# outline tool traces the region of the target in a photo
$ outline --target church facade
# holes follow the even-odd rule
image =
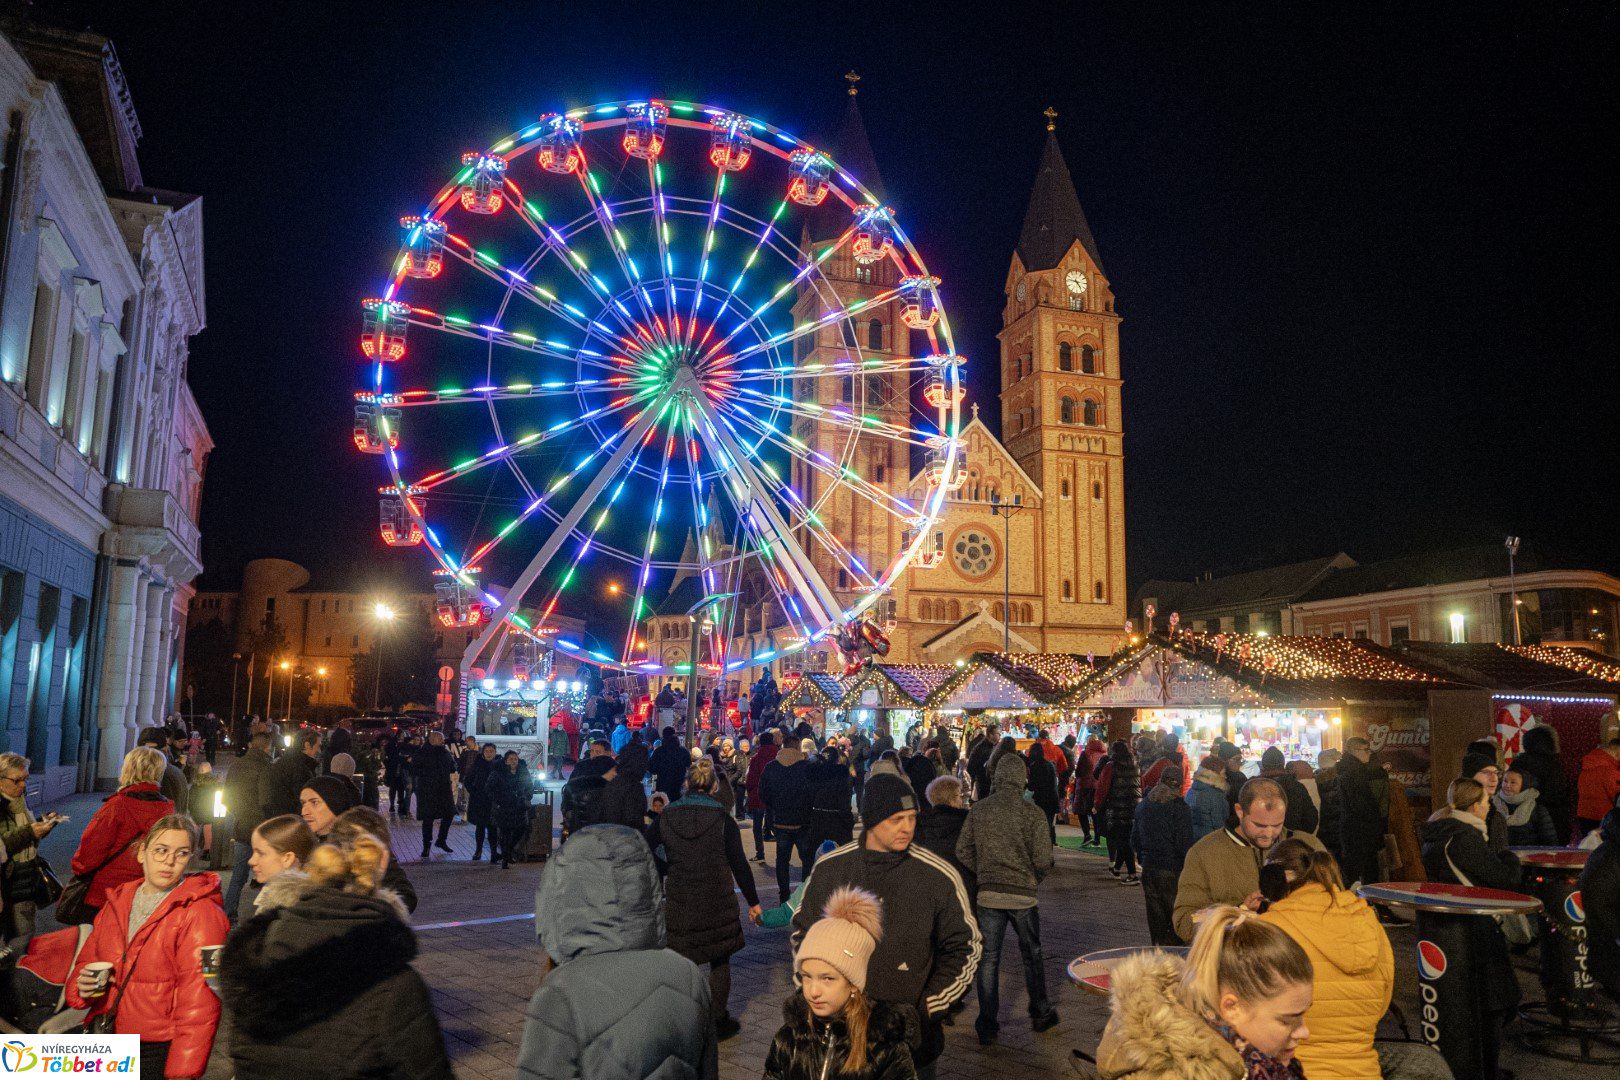
[[[1119,642],[1126,614],[1121,366],[1116,302],[1049,116],[1047,136],[1022,228],[1007,271],[1000,345],[1000,438],[984,423],[979,402],[965,402],[961,435],[964,465],[924,548],[934,554],[904,571],[873,612],[891,639],[890,662],[948,664],[978,651],[1110,653]],[[842,485],[826,493],[826,477],[797,462],[792,484],[850,551],[863,553],[870,565],[885,566],[905,542],[902,520]],[[863,357],[902,363],[920,346],[902,323],[898,299],[863,308],[858,321],[827,327],[796,343],[800,363],[834,362],[858,342]],[[840,405],[897,425],[911,422],[911,386],[903,372],[799,381],[797,391],[825,408]],[[859,438],[849,465],[866,481],[899,497],[916,499],[925,487],[918,462],[890,439]],[[843,300],[875,298],[894,287],[896,269],[887,262],[862,267],[846,252],[837,252],[822,267]],[[690,628],[674,602],[648,622],[649,652],[674,665],[686,661]],[[741,612],[729,653],[748,656],[786,643],[763,601]],[[835,156],[858,176],[879,176],[852,94]],[[794,435],[836,459],[844,452],[849,430],[802,413],[794,421]],[[824,547],[803,543],[825,580],[846,606],[858,600],[858,584]],[[776,663],[778,670],[838,671],[843,662],[828,642]],[[840,225],[811,218],[801,245],[813,255],[834,241]],[[817,295],[806,288],[794,310],[795,322],[813,320]]]

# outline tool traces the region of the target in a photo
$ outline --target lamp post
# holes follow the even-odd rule
[[[1009,519],[1015,514],[1023,509],[1020,495],[1014,495],[1012,503],[1005,504],[1001,503],[999,491],[993,490],[990,495],[991,515],[1003,518],[1003,542],[1002,557],[1004,572],[1004,594],[1002,618],[1004,629],[1004,654],[1010,653],[1010,572]]]
[[[699,612],[711,605],[716,605],[725,600],[737,596],[735,592],[708,594],[688,609],[687,616],[691,625],[689,678],[687,692],[686,740],[689,748],[695,739],[696,719],[699,697],[697,678],[700,638],[703,633],[713,633],[715,620],[705,613],[700,619]],[[724,671],[724,657],[720,663],[722,675]]]
[[[1510,585],[1510,604],[1514,634],[1514,645],[1522,645],[1521,636],[1519,605],[1516,593],[1515,576],[1515,557],[1520,547],[1520,538],[1516,536],[1507,536],[1504,545],[1508,553]]]
[[[373,614],[379,623],[376,640],[376,665],[374,673],[374,682],[372,711],[375,715],[379,710],[380,684],[384,640],[383,628],[396,618],[396,613],[391,606],[382,601],[374,605]]]
[[[233,661],[232,696],[230,710],[227,720],[227,731],[234,731],[237,700],[237,687],[241,655],[237,651],[232,657]]]
[[[290,722],[291,720],[291,702],[293,677],[291,661],[283,660],[279,665],[282,671],[287,673],[286,702],[285,719]]]
[[[256,666],[256,653],[250,653],[248,659],[248,677],[244,699],[246,703],[246,711],[251,712],[253,693],[253,684]]]

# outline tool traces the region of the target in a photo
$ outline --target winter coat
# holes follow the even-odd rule
[[[769,809],[774,828],[796,828],[809,824],[813,795],[811,783],[810,766],[796,746],[788,745],[764,768],[760,788],[763,803]]]
[[[1200,839],[1189,848],[1178,884],[1173,916],[1175,931],[1185,941],[1192,941],[1197,933],[1192,915],[1214,904],[1240,904],[1259,889],[1259,873],[1269,849],[1256,848],[1242,835],[1234,817],[1223,828]],[[1275,843],[1295,837],[1317,851],[1322,849],[1320,841],[1311,833],[1293,833],[1284,827]]]
[[[969,811],[956,847],[957,860],[977,878],[979,895],[990,892],[1035,898],[1039,884],[1053,866],[1053,844],[1043,810],[1022,796],[1027,783],[1027,767],[1022,757],[1008,754],[997,763],[989,796],[975,803]]]
[[[613,730],[610,741],[610,746],[615,757],[629,744],[631,737],[631,732],[627,724],[622,719]]]
[[[917,796],[919,808],[927,806],[925,791],[928,785],[937,775],[937,771],[933,763],[919,753],[913,753],[902,762],[902,770]]]
[[[1185,962],[1180,958],[1155,950],[1125,959],[1111,971],[1110,1014],[1095,1055],[1101,1080],[1243,1080],[1248,1072],[1240,1055],[1220,1034],[1185,1004],[1180,991]]]
[[[1447,806],[1430,817],[1421,830],[1424,865],[1430,881],[1518,891],[1522,873],[1517,857],[1510,852],[1493,852],[1475,819],[1462,816]],[[1492,918],[1467,919],[1468,949],[1474,957],[1487,1011],[1504,1011],[1518,1006],[1519,992],[1503,932]]]
[[[1099,739],[1091,738],[1087,742],[1083,751],[1077,755],[1073,785],[1076,810],[1088,811],[1092,809],[1097,780],[1096,775],[1102,762],[1107,756],[1107,748]]]
[[[957,857],[957,846],[970,810],[952,806],[935,804],[919,815],[913,842],[938,855],[953,866],[962,878],[969,894],[970,901],[976,903],[977,889],[977,877]]]
[[[1161,784],[1151,789],[1136,808],[1131,836],[1131,847],[1139,864],[1145,869],[1180,873],[1194,838],[1191,807],[1175,791]]]
[[[300,872],[284,872],[263,887],[257,914],[232,933],[221,959],[219,990],[231,1017],[230,1052],[237,1080],[315,1080],[319,1078],[450,1080],[452,1072],[427,986],[410,964],[418,949],[402,899],[384,887],[367,897],[312,883]]]
[[[1200,768],[1194,775],[1193,783],[1184,797],[1191,811],[1193,838],[1195,842],[1204,836],[1223,827],[1229,812],[1229,805],[1226,798],[1226,784],[1224,772]]]
[[[810,826],[816,845],[829,839],[841,845],[848,842],[853,838],[854,818],[852,807],[852,782],[848,767],[845,763],[819,759],[810,765],[811,804]]]
[[[218,874],[200,873],[181,880],[130,939],[128,932],[132,906],[142,880],[128,881],[108,894],[65,985],[68,1007],[89,1010],[87,1021],[115,1008],[114,1029],[117,1033],[139,1034],[144,1041],[171,1043],[165,1074],[169,1077],[200,1077],[205,1070],[220,1016],[220,1001],[204,979],[200,966],[199,949],[225,944],[230,925],[223,909]],[[112,988],[100,998],[86,1000],[77,992],[77,976],[88,963],[113,962]]]
[[[765,806],[761,790],[764,770],[776,758],[780,748],[773,743],[758,746],[754,751],[748,767],[745,781],[746,791],[746,809],[754,814],[763,813]]]
[[[425,820],[454,816],[455,811],[452,777],[456,771],[454,758],[447,747],[425,745],[417,751],[412,764],[412,769],[417,797],[417,818]]]
[[[867,1068],[857,1073],[844,1072],[842,1067],[850,1048],[848,1030],[840,1016],[825,1020],[815,1019],[801,993],[796,993],[783,1004],[785,1022],[774,1037],[766,1058],[763,1080],[914,1080],[917,1074],[909,1047],[918,1039],[914,1019],[907,1011],[879,1002],[873,1003],[867,1027]]]
[[[279,756],[266,770],[262,784],[262,807],[263,819],[287,814],[298,815],[300,811],[300,793],[317,771],[316,761],[296,747]]]
[[[467,770],[463,781],[468,793],[466,818],[469,824],[488,826],[492,824],[492,811],[487,786],[490,773],[497,767],[503,767],[498,756],[492,760],[486,760],[481,752]]]
[[[1342,810],[1339,787],[1339,770],[1336,766],[1318,771],[1317,780],[1319,803],[1319,820],[1317,834],[1327,849],[1336,854],[1341,850],[1341,836],[1340,823]]]
[[[485,791],[490,803],[491,823],[500,828],[514,830],[524,828],[528,823],[532,794],[524,780],[525,773],[511,771],[503,762],[491,768],[485,782]]]
[[[596,1077],[657,1077],[661,1080],[711,1080],[719,1073],[708,980],[693,962],[664,947],[664,897],[648,846],[634,830],[612,824],[584,828],[553,856],[541,878],[536,903],[536,925],[542,946],[558,966],[550,972],[529,1003],[518,1061],[518,1076],[526,1080]]]
[[[989,794],[991,778],[988,771],[988,761],[995,748],[995,743],[980,734],[968,749],[966,770],[974,786],[974,795],[976,799],[983,798]]]
[[[647,809],[647,797],[644,785],[648,752],[641,744],[630,744],[619,754],[616,775],[608,781],[596,800],[594,817],[585,824],[619,824],[640,831],[644,829]]]
[[[1141,777],[1141,786],[1144,791],[1151,791],[1158,783],[1162,772],[1167,768],[1174,767],[1179,769],[1182,776],[1181,793],[1184,797],[1191,785],[1193,770],[1183,749],[1178,746],[1174,755],[1163,755]]]
[[[354,743],[352,730],[341,727],[335,727],[326,734],[320,759],[322,772],[329,772],[332,758],[341,752],[353,756]]]
[[[125,786],[108,797],[87,824],[71,861],[71,869],[74,875],[86,875],[100,867],[88,889],[85,901],[90,908],[101,908],[111,891],[128,882],[142,880],[143,873],[133,848],[156,821],[174,811],[174,803],[161,795],[157,783],[140,783]]]
[[[1133,756],[1127,754],[1118,758],[1111,757],[1102,767],[1097,778],[1095,802],[1096,809],[1105,812],[1106,828],[1110,831],[1130,829],[1134,823],[1134,813],[1140,794],[1137,765]]]
[[[1577,800],[1576,817],[1600,822],[1615,806],[1616,798],[1620,796],[1620,763],[1600,746],[1587,753],[1582,760],[1577,786]]]
[[[1044,814],[1055,815],[1060,805],[1060,797],[1056,768],[1042,753],[1034,752],[1027,758],[1027,786],[1033,802]],[[1040,743],[1032,744],[1031,751],[1038,750]],[[992,781],[992,793],[994,790],[994,775]]]
[[[1302,782],[1285,769],[1262,772],[1264,778],[1272,780],[1281,786],[1286,802],[1285,827],[1296,832],[1316,833],[1319,822],[1319,812],[1315,802]]]
[[[1310,1080],[1380,1080],[1382,1074],[1373,1043],[1379,1021],[1387,1011],[1393,991],[1394,959],[1389,937],[1366,902],[1349,891],[1330,891],[1311,881],[1271,905],[1261,918],[1284,929],[1310,957],[1313,970],[1313,1004],[1304,1018],[1311,1036],[1295,1052]]]
[[[1523,736],[1523,751],[1514,758],[1512,767],[1534,779],[1525,786],[1533,786],[1540,792],[1539,803],[1551,816],[1559,845],[1568,843],[1572,832],[1574,803],[1572,786],[1559,752],[1559,742],[1556,730],[1546,725],[1528,729]]]
[[[561,818],[562,832],[565,836],[589,824],[598,822],[597,805],[608,782],[604,775],[614,767],[613,758],[604,756],[583,760],[575,767],[561,794]]]
[[[982,952],[982,939],[963,881],[947,861],[915,843],[902,852],[877,852],[851,843],[816,860],[794,921],[791,947],[796,952],[807,930],[818,920],[833,890],[847,884],[869,890],[884,904],[883,937],[869,960],[866,991],[869,1000],[911,1007],[919,1017],[922,1037],[913,1054],[920,1069],[938,1058],[943,1049],[943,1031],[938,1020],[971,986]]]
[[[648,841],[654,851],[661,847],[665,853],[665,922],[668,947],[698,965],[724,961],[743,947],[743,936],[733,881],[752,907],[760,903],[738,826],[727,809],[709,795],[689,794],[667,806],[649,832]]]
[[[662,741],[651,753],[649,761],[649,770],[655,779],[655,789],[664,793],[672,800],[679,798],[691,760],[690,754],[677,738]]]
[[[1609,812],[1603,821],[1600,832],[1603,841],[1589,857],[1579,882],[1588,922],[1588,968],[1598,983],[1613,1001],[1620,1002],[1620,810]]]
[[[1386,833],[1390,795],[1388,778],[1382,769],[1347,754],[1338,765],[1340,850],[1337,854],[1347,881],[1354,880],[1360,868],[1371,863],[1383,848]]]
[[[1502,815],[1506,828],[1507,845],[1511,847],[1532,846],[1561,846],[1550,814],[1539,803],[1537,789],[1526,787],[1516,796],[1510,796],[1500,789],[1492,799],[1493,809]]]
[[[225,802],[233,820],[233,839],[238,843],[249,844],[253,832],[263,821],[263,783],[272,763],[267,751],[250,747],[242,756],[231,762],[225,780]]]

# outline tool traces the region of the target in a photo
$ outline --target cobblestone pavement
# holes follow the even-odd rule
[[[451,855],[436,851],[427,862],[420,861],[420,826],[412,820],[394,825],[394,846],[422,901],[414,916],[421,950],[417,965],[430,986],[458,1078],[512,1080],[527,1004],[539,981],[539,950],[534,940],[533,901],[543,864],[514,864],[509,870],[471,860],[472,829],[459,823],[450,832]],[[971,991],[955,1025],[947,1030],[947,1051],[937,1070],[942,1080],[1033,1075],[1095,1075],[1071,1055],[1072,1048],[1094,1051],[1107,1017],[1106,1001],[1078,991],[1066,978],[1065,966],[1072,957],[1094,949],[1148,943],[1141,891],[1115,882],[1098,856],[1059,849],[1057,865],[1040,890],[1046,975],[1062,1023],[1042,1035],[1027,1026],[1021,962],[1012,933],[1003,944],[1001,1041],[991,1048],[979,1048],[971,1024],[977,1008]],[[733,959],[732,1011],[742,1022],[742,1033],[721,1046],[721,1075],[728,1079],[760,1076],[768,1044],[781,1022],[781,1004],[790,991],[787,931],[756,928],[744,921],[747,947]],[[1397,961],[1397,1005],[1414,1025],[1418,1012],[1414,933],[1408,927],[1391,930]],[[1556,1062],[1528,1054],[1508,1042],[1502,1063],[1524,1077],[1556,1068],[1561,1080],[1613,1078],[1613,1068]],[[81,796],[57,807],[75,816],[73,824],[50,839],[45,852],[63,873],[77,833],[100,799]],[[762,899],[768,906],[776,901],[774,874],[753,863]],[[1541,997],[1532,969],[1519,972],[1527,1001]],[[228,1078],[231,1070],[218,1049],[208,1077]],[[1399,1037],[1399,1030],[1386,1018],[1384,1035]]]

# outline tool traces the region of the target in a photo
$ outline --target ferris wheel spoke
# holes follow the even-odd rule
[[[868,414],[857,414],[849,404],[831,407],[808,401],[798,402],[781,395],[766,394],[746,388],[736,388],[735,393],[763,407],[802,418],[869,435],[928,449],[933,445],[930,436],[915,429],[895,425]],[[743,403],[734,403],[731,408],[743,410]]]
[[[789,203],[784,198],[778,204],[770,219],[762,226],[752,247],[741,268],[736,275],[717,309],[714,320],[721,318],[729,308],[736,295],[756,261],[761,251],[775,232],[775,224],[786,211]]]
[[[412,407],[575,396],[585,392],[617,392],[630,382],[630,376],[620,374],[602,379],[588,379],[565,382],[555,380],[541,383],[511,383],[504,386],[481,386],[465,388],[446,388],[439,390],[410,390],[382,396],[380,403],[398,407]]]
[[[651,308],[644,291],[644,284],[639,266],[629,252],[628,244],[612,212],[612,208],[600,194],[600,186],[582,149],[580,165],[576,171],[582,191],[629,288],[647,324],[656,326],[661,322]],[[664,344],[670,343],[665,333]]]
[[[610,455],[505,594],[488,624],[463,656],[464,673],[470,659],[481,655],[496,632],[512,614],[566,539],[579,524],[604,489],[610,484],[656,420],[656,413],[651,408],[643,410],[627,427],[604,442],[599,452],[607,451],[608,445],[617,444]]]
[[[623,655],[627,664],[632,655],[636,632],[644,606],[646,590],[653,566],[653,555],[657,545],[658,528],[663,516],[665,505],[665,491],[670,477],[675,441],[674,433],[670,432],[666,435],[663,459],[652,511],[649,518],[639,571],[637,575],[627,638]]]
[[[446,237],[445,249],[456,259],[484,276],[513,291],[542,310],[586,334],[591,332],[591,319],[576,306],[564,302],[549,288],[532,282],[522,273],[504,265],[486,253],[474,248],[459,236],[452,234]]]
[[[804,266],[788,281],[778,288],[768,301],[756,309],[700,357],[700,362],[705,362],[722,351],[744,328],[757,321],[785,296],[789,295],[800,283],[819,270],[820,266],[853,237],[855,230],[851,226],[838,239],[813,259],[807,260]]]
[[[843,308],[837,309],[807,323],[802,324],[753,344],[727,354],[719,358],[728,367],[743,359],[783,346],[849,318],[862,311],[887,303],[900,295],[900,290],[896,288],[886,290],[874,296],[858,300]]]
[[[662,183],[662,164],[654,159],[649,159],[647,163],[655,236],[658,248],[666,316],[673,322],[678,303],[674,281],[674,270],[670,247],[670,231],[666,210],[666,200]]]
[[[412,485],[425,491],[466,476],[483,468],[504,461],[513,455],[534,450],[543,444],[584,427],[597,420],[632,407],[648,396],[648,392],[626,395],[607,405],[589,410],[577,418],[560,421],[541,431],[533,432],[501,445],[481,455],[420,479]],[[650,407],[631,419],[622,430],[627,430],[640,422],[645,415],[651,411]],[[610,436],[610,441],[618,436]]]
[[[692,333],[701,304],[704,286],[708,279],[715,236],[715,230],[722,207],[722,196],[725,189],[728,172],[723,168],[718,170],[706,218],[703,244],[699,256],[699,269],[688,320],[688,330],[684,344],[689,348],[691,344]]]
[[[796,364],[792,366],[759,368],[728,372],[724,375],[725,383],[732,384],[766,381],[820,379],[841,376],[857,376],[863,374],[918,372],[932,370],[936,365],[934,357],[911,357],[892,360],[865,359],[859,361],[848,359],[831,362],[819,361]]]
[[[695,524],[695,544],[706,595],[716,592],[712,559],[712,542],[709,533],[709,514],[703,499],[703,476],[699,461],[699,440],[691,405],[687,403],[684,409],[687,432],[686,441],[686,457],[690,483],[688,484],[692,505],[693,520]]]
[[[494,345],[573,364],[578,364],[609,372],[619,373],[630,363],[626,358],[614,356],[580,346],[572,349],[565,343],[550,339],[543,340],[527,332],[507,330],[494,324],[477,323],[463,317],[446,315],[428,309],[412,306],[408,323],[437,332],[487,342]]]

